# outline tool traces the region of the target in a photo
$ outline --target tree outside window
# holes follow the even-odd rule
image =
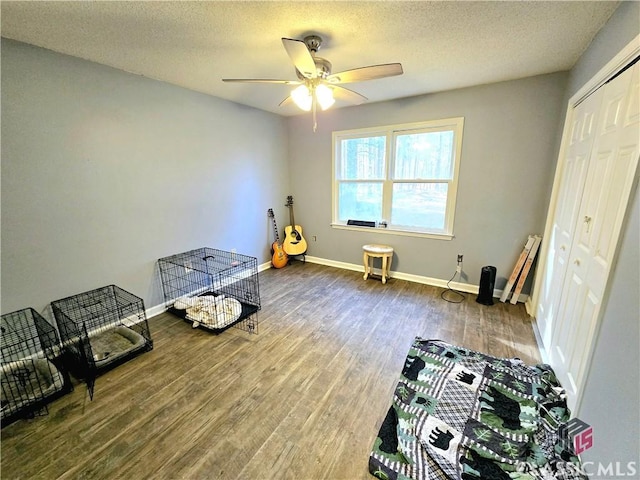
[[[463,118],[456,118],[415,124],[334,133],[334,225],[346,225],[348,219],[386,222],[389,230],[433,234],[452,235],[463,126]]]

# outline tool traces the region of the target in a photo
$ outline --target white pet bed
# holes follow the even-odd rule
[[[193,328],[200,326],[215,330],[221,330],[237,321],[240,317],[242,313],[242,304],[236,299],[222,295],[215,296],[211,295],[205,295],[196,297],[183,297],[175,301],[174,308],[181,310],[186,310],[186,319],[192,321]]]

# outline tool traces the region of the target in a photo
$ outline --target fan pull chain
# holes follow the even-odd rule
[[[313,132],[315,133],[317,130],[317,122],[316,118],[317,106],[317,102],[315,92],[313,92],[312,98],[312,102],[313,122]]]

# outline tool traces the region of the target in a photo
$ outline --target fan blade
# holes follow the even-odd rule
[[[334,85],[329,88],[332,88],[334,94],[334,98],[352,103],[357,105],[362,103],[368,100],[366,97],[352,90],[338,86]]]
[[[281,107],[283,107],[289,105],[293,103],[292,97],[289,95],[278,105]]]
[[[283,45],[296,68],[305,78],[317,78],[317,71],[315,62],[305,43],[300,40],[286,38],[282,38]]]
[[[278,84],[293,85],[297,85],[301,83],[297,80],[293,81],[287,80],[267,79],[222,79],[223,82],[251,83],[263,83]]]
[[[403,73],[402,65],[399,63],[393,63],[389,64],[385,64],[368,66],[336,73],[328,76],[326,79],[329,83],[348,83],[357,82],[381,78],[399,75]]]

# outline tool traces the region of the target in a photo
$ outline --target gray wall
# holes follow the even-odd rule
[[[605,466],[610,463],[620,462],[622,472],[631,472],[626,469],[627,462],[636,461],[636,475],[640,475],[640,269],[640,196],[637,185],[631,195],[628,217],[622,234],[617,263],[613,269],[608,301],[602,306],[604,311],[597,338],[591,367],[587,377],[583,403],[577,414],[583,420],[593,426],[594,436],[594,447],[583,454],[583,460],[590,462],[602,462]],[[623,2],[597,36],[570,73],[568,97],[574,94],[612,58],[640,33],[640,2]],[[597,465],[589,466],[592,472],[596,471]]]
[[[283,205],[288,192],[287,143],[286,121],[279,116],[42,49],[2,39],[2,128],[1,307],[3,313],[30,306],[42,311],[50,301],[113,283],[143,298],[147,309],[162,302],[161,290],[157,282],[156,260],[160,257],[204,246],[229,249],[258,257],[260,263],[267,261],[271,235],[266,210],[272,206],[282,218],[287,212]]]
[[[308,242],[310,255],[332,260],[356,264],[361,264],[361,246],[366,243],[387,243],[393,246],[396,253],[392,270],[439,279],[449,279],[455,271],[457,253],[464,254],[464,281],[478,285],[482,266],[492,265],[497,267],[496,289],[503,287],[529,234],[543,232],[552,175],[557,155],[559,128],[567,76],[564,72],[518,80],[318,113],[318,133],[312,133],[310,114],[289,118],[289,147],[292,187],[296,203],[296,222],[302,225]],[[453,241],[381,234],[331,229],[332,156],[331,131],[396,124],[460,116],[465,118],[462,153]],[[317,242],[310,241],[315,234]]]

